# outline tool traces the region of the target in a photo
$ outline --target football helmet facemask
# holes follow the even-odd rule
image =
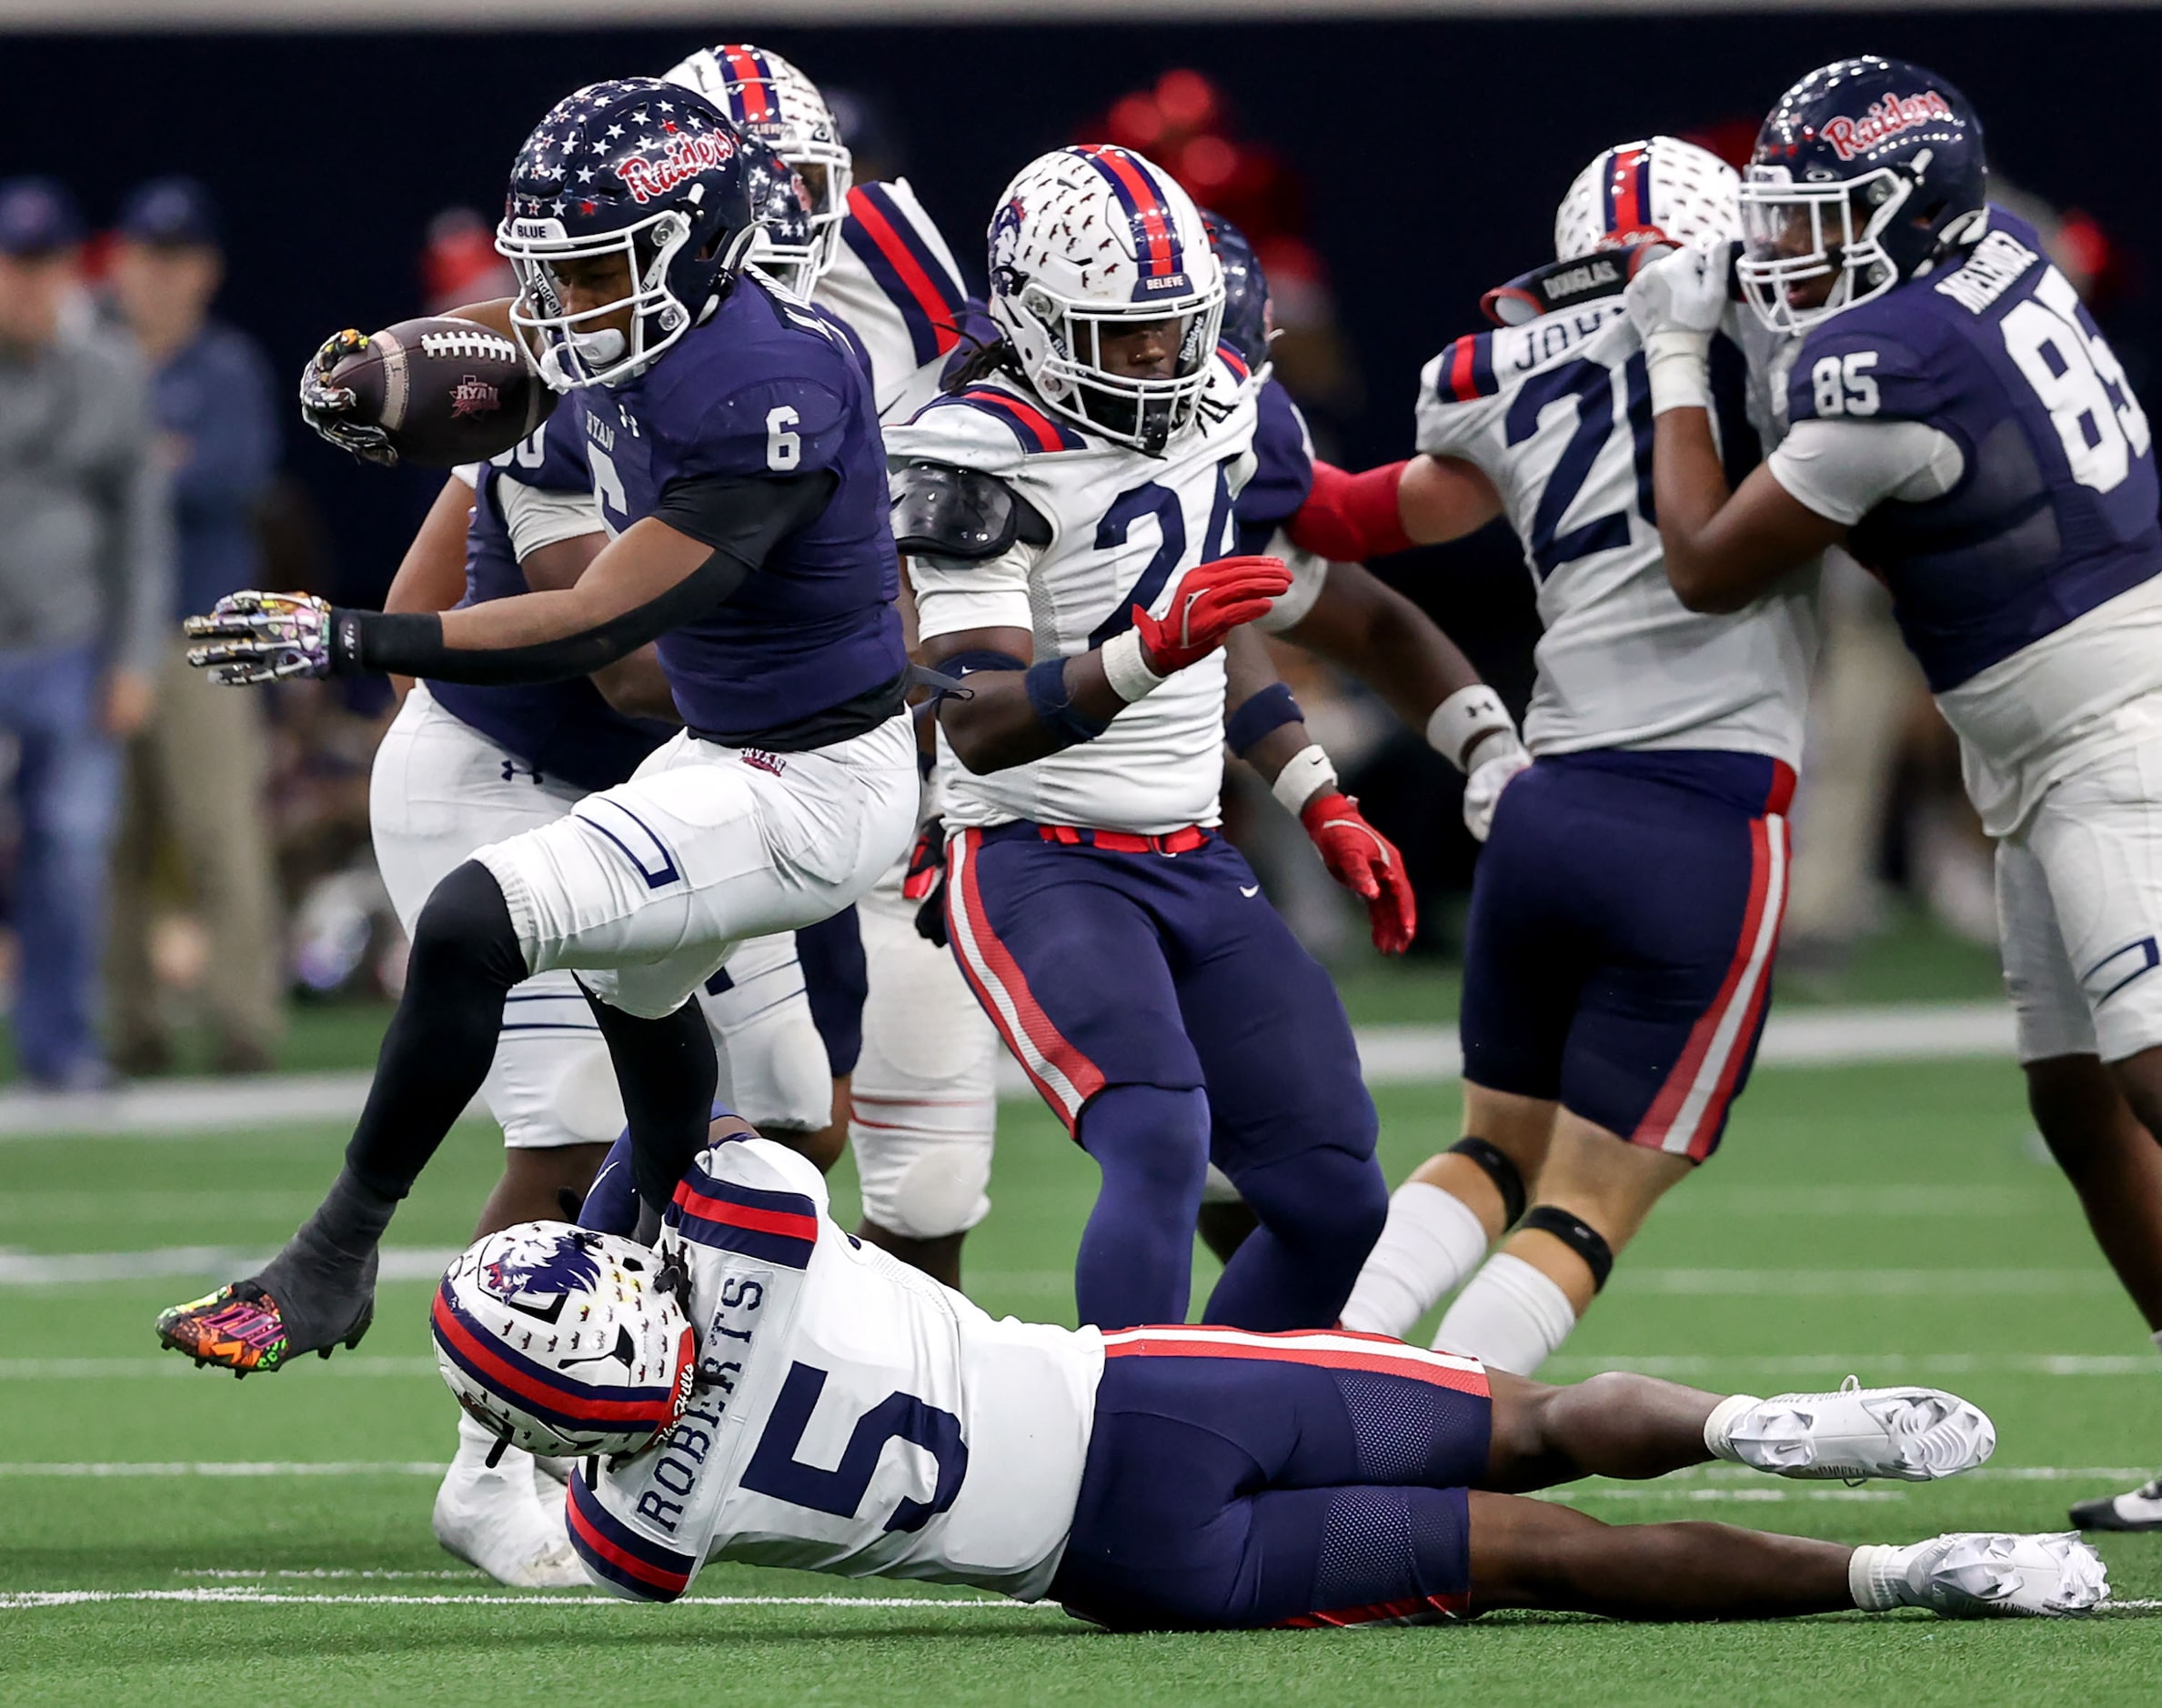
[[[1268,363],[1271,341],[1274,336],[1269,283],[1259,258],[1250,241],[1236,225],[1212,210],[1202,209],[1202,218],[1223,273],[1225,299],[1221,335],[1224,343],[1239,354],[1252,373],[1259,374]]]
[[[1765,326],[1795,333],[1928,272],[1977,242],[1986,230],[1986,170],[1981,122],[1957,88],[1920,66],[1873,56],[1839,61],[1812,73],[1787,91],[1765,121],[1739,190],[1745,249],[1735,269],[1746,299]]]
[[[548,383],[559,391],[621,382],[640,373],[709,312],[738,274],[759,231],[747,182],[744,139],[728,119],[701,95],[658,79],[632,78],[590,85],[558,102],[528,139],[514,165],[496,246],[511,263],[521,287],[511,311]],[[621,256],[628,269],[628,294],[594,307],[571,309],[558,275],[566,264]],[[628,334],[598,323],[632,309]]]
[[[1049,408],[1098,435],[1154,456],[1194,421],[1221,332],[1224,307],[1223,273],[1196,205],[1169,176],[1137,154],[1109,145],[1061,148],[1032,161],[1008,186],[989,230],[990,314],[1012,348],[1028,382]],[[1175,351],[1168,376],[1139,377],[1114,371],[1105,361],[1106,335],[1174,322]]]
[[[762,142],[799,171],[810,196],[807,230],[799,233],[767,226],[752,254],[760,269],[798,296],[806,298],[838,256],[852,185],[852,155],[841,139],[838,121],[819,87],[789,60],[749,44],[723,44],[692,54],[665,74],[668,81],[699,92],[748,136]]]
[[[558,1222],[521,1223],[484,1237],[452,1263],[439,1285],[429,1313],[439,1371],[463,1409],[497,1436],[527,1452],[547,1456],[615,1455],[639,1452],[674,1424],[689,1402],[698,1371],[695,1335],[685,1311],[680,1274],[672,1253]]]

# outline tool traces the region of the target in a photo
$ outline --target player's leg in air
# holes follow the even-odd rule
[[[1051,1595],[1081,1615],[1118,1629],[1405,1623],[1509,1608],[1544,1608],[1655,1620],[1765,1617],[1922,1605],[1945,1613],[2087,1612],[2106,1590],[2101,1561],[2072,1536],[1951,1535],[1906,1547],[1846,1545],[1703,1522],[1612,1525],[1526,1493],[1590,1475],[1645,1480],[1717,1459],[1789,1477],[1937,1479],[1979,1465],[1996,1444],[1987,1417],[1956,1396],[1920,1387],[1724,1399],[1634,1374],[1606,1374],[1568,1388],[1482,1371],[1475,1361],[1341,1333],[1260,1338],[1205,1328],[1111,1333],[1073,1529]]]
[[[687,727],[621,786],[590,797],[557,822],[483,849],[438,883],[415,923],[407,983],[343,1171],[320,1211],[262,1274],[160,1318],[167,1345],[243,1372],[357,1341],[370,1322],[377,1243],[397,1206],[487,1074],[508,991],[536,973],[568,969],[579,979],[617,1071],[641,1198],[656,1218],[704,1134],[719,1078],[713,1047],[693,997],[741,940],[811,924],[853,901],[906,846],[917,796],[881,450],[867,380],[842,342],[739,270],[757,234],[744,156],[729,121],[696,94],[632,78],[581,90],[553,111],[515,164],[513,190],[528,210],[563,200],[560,137],[576,131],[597,163],[563,218],[508,219],[498,239],[521,273],[521,297],[474,309],[496,332],[524,326],[558,390],[606,389],[665,359],[680,386],[612,394],[612,411],[578,410],[613,538],[572,586],[430,614],[374,616],[283,596],[237,595],[196,628],[199,661],[235,683],[367,668],[484,685],[528,684],[592,673],[661,636],[668,687]],[[656,198],[610,121],[666,95],[684,127],[729,138],[707,165]],[[662,285],[633,287],[633,250],[659,240],[657,220],[672,231]],[[729,394],[797,396],[793,416],[720,407]],[[618,429],[634,432],[649,454],[644,465],[608,457]]]

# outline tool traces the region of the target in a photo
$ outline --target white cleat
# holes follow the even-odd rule
[[[431,1527],[446,1551],[508,1587],[539,1589],[584,1588],[590,1582],[570,1544],[566,1527],[563,1492],[552,1482],[543,1485],[552,1499],[537,1492],[532,1456],[513,1449],[506,1452],[496,1468],[468,1462],[463,1452],[448,1471],[434,1502]]]
[[[1852,1375],[1836,1393],[1788,1393],[1759,1401],[1739,1396],[1723,1404],[1707,1425],[1707,1443],[1715,1454],[1767,1472],[1790,1478],[1859,1480],[1878,1476],[1919,1482],[1955,1475],[1980,1465],[1994,1453],[1996,1432],[1986,1414],[1968,1402],[1943,1391],[1922,1387],[1864,1389]]]
[[[2127,1493],[2096,1498],[2076,1503],[2070,1510],[2069,1518],[2077,1530],[2136,1532],[2162,1532],[2162,1477],[2158,1477]]]
[[[1870,1612],[1902,1606],[1926,1607],[1946,1617],[2016,1616],[2068,1617],[2090,1613],[2107,1599],[2107,1568],[2097,1553],[2074,1532],[2035,1534],[1959,1532],[1906,1547],[1866,1547],[1856,1550],[1848,1572],[1856,1604]]]

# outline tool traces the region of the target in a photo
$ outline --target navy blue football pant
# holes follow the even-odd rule
[[[1487,1380],[1477,1361],[1342,1331],[1267,1336],[1202,1328],[1131,1331],[1106,1336],[1107,1358],[1069,1545],[1049,1594],[1080,1615],[1116,1629],[1181,1629],[1423,1622],[1467,1611],[1470,1577],[1467,1488],[1483,1480],[1492,1427]]]
[[[1332,1325],[1387,1214],[1387,1190],[1373,1155],[1378,1123],[1335,986],[1271,908],[1245,860],[1214,831],[1187,831],[1143,848],[1105,846],[1110,834],[1021,823],[961,832],[949,842],[948,920],[953,949],[973,990],[1044,1099],[1100,1166],[1103,1182],[1076,1262],[1080,1320],[1110,1328],[1186,1319],[1192,1235],[1209,1160],[1238,1186],[1261,1224],[1232,1259],[1207,1305],[1207,1321],[1265,1331]]]

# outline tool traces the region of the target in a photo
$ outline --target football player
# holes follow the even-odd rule
[[[1766,325],[1802,337],[1784,398],[1791,429],[1764,467],[1736,480],[1713,453],[1704,347],[1729,292],[1726,253],[1707,247],[1669,256],[1632,283],[1629,301],[1649,356],[1656,504],[1668,577],[1689,607],[1735,622],[1776,603],[1795,568],[1838,542],[1886,582],[1902,632],[1960,741],[1968,791],[1996,842],[2001,946],[2033,1113],[2120,1279],[2162,1341],[2162,979],[2150,976],[2162,962],[2162,545],[2149,423],[2107,343],[2032,228],[1988,200],[1981,122],[1959,91],[1927,69],[1878,57],[1823,66],[1788,90],[1765,121],[1740,191],[1747,239],[1737,273],[1751,306]],[[2162,1528],[2162,1483],[2076,1509],[2076,1522],[2104,1528]]]
[[[1092,145],[1043,155],[1011,184],[990,227],[990,315],[1002,335],[963,366],[939,400],[886,437],[895,469],[895,534],[910,560],[925,662],[965,678],[938,710],[949,864],[944,921],[968,982],[1043,1098],[1102,1170],[1102,1190],[1081,1241],[1076,1291],[1082,1319],[1111,1327],[1185,1317],[1196,1210],[1212,1157],[1240,1190],[1262,1224],[1225,1269],[1209,1315],[1250,1329],[1288,1329],[1332,1322],[1385,1207],[1373,1153],[1376,1127],[1341,1002],[1215,828],[1224,742],[1255,765],[1312,835],[1333,875],[1367,899],[1378,946],[1401,950],[1413,934],[1412,899],[1396,853],[1348,802],[1255,636],[1237,632],[1289,585],[1276,559],[1232,557],[1232,504],[1252,468],[1253,397],[1243,361],[1220,348],[1222,272],[1192,201],[1159,168],[1127,150]]]
[[[1770,1616],[1921,1605],[1946,1614],[2086,1613],[2107,1593],[2102,1561],[2077,1537],[1960,1533],[1906,1546],[1851,1546],[1694,1522],[1614,1527],[1526,1492],[1591,1474],[1642,1479],[1720,1460],[1781,1476],[1934,1480],[1978,1465],[1995,1447],[1988,1418],[1958,1397],[1922,1387],[1722,1398],[1633,1374],[1604,1374],[1575,1387],[1540,1387],[1460,1357],[1336,1330],[1267,1336],[1211,1327],[1071,1331],[1000,1319],[839,1228],[828,1215],[825,1181],[802,1157],[724,1120],[678,1189],[658,1249],[558,1223],[528,1224],[485,1239],[450,1267],[430,1310],[439,1368],[468,1412],[528,1451],[581,1455],[569,1487],[569,1533],[595,1583],[626,1599],[664,1603],[685,1595],[704,1562],[724,1561],[958,1584],[1038,1601],[1120,1630],[1407,1624],[1523,1606],[1654,1619]]]
[[[1620,296],[1631,269],[1659,246],[1738,231],[1735,171],[1699,147],[1664,136],[1604,149],[1577,176],[1556,213],[1555,262],[1488,296],[1501,329],[1457,339],[1423,374],[1416,459],[1346,480],[1345,513],[1419,541],[1445,538],[1505,512],[1522,537],[1544,626],[1526,733],[1535,761],[1504,784],[1473,889],[1463,996],[1464,1138],[1422,1167],[1393,1198],[1389,1223],[1345,1311],[1346,1326],[1397,1335],[1468,1276],[1435,1341],[1529,1374],[1568,1336],[1656,1201],[1713,1152],[1746,1079],[1763,1023],[1785,888],[1786,821],[1815,634],[1811,588],[1796,584],[1737,617],[1694,615],[1667,587],[1650,503],[1644,352]],[[1756,456],[1741,350],[1722,336],[1716,367],[1719,447],[1738,470]]]
[[[925,895],[900,861],[854,907],[803,934],[799,946],[814,1010],[825,1033],[859,1174],[864,1217],[859,1231],[951,1284],[958,1284],[961,1240],[990,1211],[987,1187],[995,1130],[997,1037],[945,949],[919,935],[915,921]],[[753,259],[840,322],[862,351],[883,422],[903,423],[938,394],[941,372],[961,341],[968,301],[950,248],[906,181],[855,184],[852,158],[817,85],[783,57],[748,44],[724,44],[689,56],[668,76],[700,91],[796,167],[810,191],[813,228],[801,241],[762,239]]]
[[[408,980],[343,1171],[322,1208],[263,1272],[160,1317],[166,1344],[242,1373],[358,1341],[370,1322],[377,1246],[397,1204],[488,1073],[508,990],[537,972],[577,970],[617,1069],[641,1194],[655,1217],[705,1128],[717,1082],[713,1047],[691,998],[741,939],[808,925],[852,902],[906,847],[918,791],[881,447],[867,376],[832,323],[743,272],[757,231],[744,138],[702,95],[655,78],[590,85],[558,104],[519,152],[498,240],[522,284],[518,298],[475,311],[499,330],[522,329],[552,387],[578,393],[587,460],[616,535],[571,585],[491,600],[444,614],[334,611],[315,599],[238,594],[191,627],[207,640],[196,658],[230,682],[376,669],[485,687],[588,676],[658,638],[661,667],[684,729],[623,783],[545,825],[482,849],[437,884],[416,922]]]

